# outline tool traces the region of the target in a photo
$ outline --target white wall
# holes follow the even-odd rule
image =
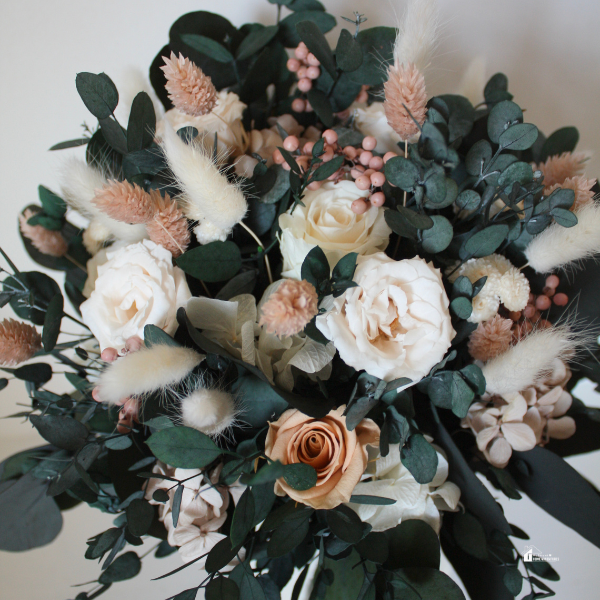
[[[38,183],[57,189],[57,171],[66,154],[46,152],[54,143],[79,136],[81,122],[94,123],[75,91],[75,74],[81,71],[106,72],[117,81],[129,65],[145,69],[168,38],[169,25],[184,12],[217,9],[237,26],[250,21],[274,23],[275,7],[262,0],[182,0],[169,2],[156,0],[31,0],[3,1],[0,6],[0,196],[0,243],[21,268],[35,268],[22,248],[17,233],[17,214],[26,203],[35,202]],[[588,174],[599,175],[600,121],[596,114],[600,92],[598,29],[600,25],[600,3],[590,0],[440,0],[445,26],[440,51],[433,68],[433,91],[453,91],[470,58],[480,55],[488,61],[488,76],[500,70],[508,74],[511,90],[520,106],[527,108],[526,119],[537,124],[547,134],[563,125],[576,125],[581,133],[580,148],[595,151]],[[0,554],[0,598],[7,600],[65,600],[78,594],[70,585],[94,579],[98,573],[97,565],[84,559],[85,539],[111,525],[108,516],[82,506],[65,514],[65,528],[53,545],[22,555]],[[539,549],[560,556],[558,568],[563,580],[553,585],[559,599],[576,598],[586,600],[598,597],[600,551],[523,498],[519,502],[502,500],[510,521],[526,529]],[[173,578],[153,583],[148,580],[180,565],[177,555],[162,561],[146,560],[140,578],[114,586],[105,596],[108,600],[139,598],[161,600],[195,583],[193,567]],[[366,14],[370,26],[392,23],[394,11],[388,0],[328,0],[329,12],[350,17],[355,9]],[[0,458],[39,443],[37,432],[16,420],[0,420]],[[14,382],[0,396],[0,417],[18,411],[16,404],[27,400],[20,383]],[[600,487],[600,456],[588,454],[569,462]],[[399,13],[404,3],[393,3]],[[10,315],[6,308],[0,316]]]

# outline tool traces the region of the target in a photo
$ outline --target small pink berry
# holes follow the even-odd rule
[[[367,102],[368,98],[368,93],[364,90],[363,90],[357,95],[356,100],[356,102],[359,103],[363,103]]]
[[[367,169],[366,169],[364,173],[365,176],[370,177],[373,173],[377,172],[373,169],[369,169],[371,168]]]
[[[282,154],[279,149],[275,149],[272,156],[274,162],[277,164],[283,164],[285,161]]]
[[[300,42],[298,46],[294,51],[294,53],[297,59],[303,60],[307,58],[308,54],[308,49],[304,43]]]
[[[534,316],[536,311],[535,306],[528,304],[523,310],[523,316],[529,319],[530,319]]]
[[[376,207],[382,207],[385,202],[385,196],[383,192],[376,192],[370,196],[370,200],[372,205]]]
[[[542,293],[550,298],[552,298],[555,294],[557,289],[550,287],[547,286],[543,288]]]
[[[307,74],[307,67],[305,66],[301,66],[297,72],[297,75],[298,79],[306,78]]]
[[[546,286],[550,288],[557,288],[560,283],[560,278],[556,275],[550,275],[546,280]]]
[[[305,170],[308,168],[310,161],[311,157],[302,155],[296,158],[296,161],[298,165],[299,165],[301,169]]]
[[[101,353],[101,359],[106,362],[114,362],[118,357],[118,351],[114,348],[108,347],[110,348],[105,348]]]
[[[332,181],[333,181],[338,179],[341,175],[343,170],[339,169],[327,178]]]
[[[332,160],[334,156],[334,151],[330,148],[325,151],[325,152],[321,157],[321,158],[324,162],[328,162]]]
[[[359,160],[362,165],[368,166],[370,161],[373,157],[373,154],[369,151],[363,151],[360,156]]]
[[[309,52],[306,59],[309,65],[318,67],[321,64],[314,54],[310,53]]]
[[[305,110],[307,112],[313,112],[313,108],[310,103],[311,102],[306,101]]]
[[[367,211],[369,207],[366,201],[362,198],[357,198],[359,199],[354,200],[351,205],[351,209],[355,214],[359,215],[363,214]]]
[[[387,161],[394,157],[398,156],[397,153],[393,152],[388,152],[384,155],[383,160],[384,164],[388,162]]]
[[[312,81],[306,77],[304,77],[298,81],[298,89],[302,92],[306,93],[312,89]]]
[[[386,179],[384,174],[378,171],[370,175],[370,179],[372,184],[376,187],[380,187],[385,183]]]
[[[528,298],[528,304],[534,304],[535,302],[536,297],[531,291]]]
[[[297,137],[293,136],[289,136],[284,139],[283,144],[284,149],[290,152],[293,152],[297,150],[299,146],[299,141]]]
[[[93,399],[97,402],[102,402],[101,398],[100,397],[100,389],[99,387],[95,387],[92,391],[92,395]]]
[[[352,178],[356,179],[362,175],[364,175],[364,171],[365,171],[364,167],[357,165],[357,166],[351,169],[350,173]]]
[[[297,98],[292,101],[292,105],[291,106],[293,111],[299,113],[301,113],[305,111],[306,107],[306,101],[300,98]]]
[[[555,305],[560,306],[565,306],[568,304],[569,300],[567,295],[563,293],[558,293],[553,297],[553,301]]]
[[[338,135],[335,131],[331,129],[328,129],[323,132],[322,137],[326,139],[325,140],[327,144],[332,145],[336,144],[336,143],[338,139]]]
[[[355,158],[357,154],[356,149],[352,146],[347,146],[343,148],[343,153],[351,160]]]
[[[313,191],[317,190],[321,187],[322,183],[323,182],[317,181],[313,181],[306,187],[310,190]]]
[[[541,319],[538,324],[538,328],[545,329],[553,328],[552,327],[552,322],[551,324],[548,320],[542,319]]]
[[[551,305],[551,301],[549,297],[544,295],[539,295],[536,300],[536,305],[535,303],[536,308],[542,311],[548,310],[549,309]]]
[[[320,76],[321,72],[318,66],[311,66],[307,68],[306,75],[309,79],[313,80],[316,79]]]
[[[376,170],[380,170],[383,166],[383,160],[382,158],[378,156],[374,156],[370,161],[369,163],[369,167],[374,169]]]
[[[303,154],[307,155],[311,155],[315,142],[309,141],[304,144],[303,149]]]
[[[371,136],[367,136],[363,139],[362,143],[362,147],[366,150],[370,151],[374,150],[377,144],[377,141],[375,137]]]
[[[286,67],[287,65],[287,69],[291,72],[297,72],[301,65],[300,61],[298,59],[294,58],[290,58],[287,62]]]
[[[126,353],[132,353],[137,351],[141,349],[144,344],[143,340],[138,336],[136,335],[131,337],[126,340],[125,349]]]
[[[361,85],[361,90],[365,90],[365,91],[370,89],[370,86],[368,84],[365,84]]]
[[[370,179],[369,177],[365,175],[360,175],[362,176],[357,177],[355,181],[356,186],[359,190],[364,191],[369,189],[371,184]]]

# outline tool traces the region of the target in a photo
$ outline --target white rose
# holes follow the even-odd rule
[[[358,257],[354,280],[359,286],[350,288],[341,296],[333,300],[333,308],[327,313],[317,317],[316,326],[334,344],[344,363],[387,381],[407,376],[415,384],[429,373],[430,369],[443,358],[455,335],[448,310],[449,301],[443,286],[440,271],[419,257],[398,261],[393,260],[382,252],[371,256]]]
[[[97,267],[98,275],[94,289],[88,300],[81,305],[81,312],[84,321],[98,341],[101,348],[113,347],[120,350],[124,347],[127,339],[136,335],[143,339],[144,325],[153,324],[172,335],[177,329],[176,310],[184,305],[191,296],[183,271],[177,267],[173,267],[171,253],[148,239],[138,243],[107,251],[107,262]]]
[[[354,116],[354,121],[358,129],[365,135],[372,136],[377,139],[377,145],[376,150],[380,153],[394,152],[399,153],[399,148],[397,144],[401,141],[400,136],[389,126],[382,102],[375,102],[368,106],[365,104],[355,104],[350,107],[350,111]]]
[[[460,497],[460,489],[454,483],[446,481],[448,474],[448,464],[444,456],[438,451],[438,468],[433,480],[428,484],[419,484],[401,462],[399,444],[390,445],[389,454],[385,457],[380,457],[373,461],[372,455],[375,451],[369,446],[369,463],[364,478],[372,478],[372,480],[358,483],[353,491],[353,495],[368,495],[385,497],[396,500],[396,504],[383,506],[360,504],[348,504],[360,517],[362,521],[367,522],[373,526],[373,531],[380,532],[394,527],[404,520],[414,519],[425,520],[438,534],[440,529],[440,510],[455,511]]]
[[[352,201],[365,196],[365,192],[360,192],[353,181],[341,181],[337,183],[327,182],[319,189],[314,191],[307,190],[302,201],[305,206],[299,205],[280,216],[279,223],[281,228],[280,249],[284,260],[282,278],[301,279],[301,268],[305,257],[312,248],[319,246],[324,252],[332,269],[343,256],[351,252],[366,255],[385,250],[388,244],[391,231],[384,219],[384,209],[371,206],[364,214],[358,215],[351,210]]]
[[[246,105],[239,98],[237,94],[223,90],[217,93],[218,100],[214,109],[208,114],[196,117],[185,114],[174,108],[166,112],[164,118],[176,131],[184,127],[190,126],[196,128],[200,135],[205,134],[205,144],[212,150],[214,142],[214,133],[218,134],[218,150],[225,155],[233,154],[238,155],[244,152],[246,145],[246,135],[242,123],[242,115]],[[159,122],[157,126],[157,134],[160,138],[165,127],[163,123]]]

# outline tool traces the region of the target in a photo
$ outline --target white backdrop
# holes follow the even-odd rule
[[[66,154],[46,152],[55,143],[80,136],[82,122],[94,123],[75,91],[75,76],[78,71],[107,72],[119,85],[128,66],[146,69],[159,49],[167,42],[169,25],[180,15],[193,10],[217,10],[236,25],[254,21],[273,24],[276,8],[263,0],[182,0],[169,2],[156,0],[21,0],[15,3],[4,0],[0,6],[0,182],[0,243],[20,267],[35,268],[21,246],[17,232],[17,214],[26,203],[35,202],[38,183],[57,189],[57,171]],[[470,60],[478,55],[486,59],[488,76],[500,70],[506,73],[517,102],[527,110],[526,119],[538,125],[547,134],[564,125],[576,125],[581,133],[580,148],[595,152],[587,176],[599,175],[600,121],[596,115],[600,90],[598,29],[600,25],[600,3],[592,0],[440,0],[445,29],[430,80],[432,91],[453,91]],[[79,592],[69,585],[96,579],[99,566],[83,558],[86,538],[110,527],[110,517],[82,506],[66,513],[63,531],[52,545],[24,554],[0,554],[0,598],[7,600],[67,600]],[[600,551],[525,499],[518,501],[501,500],[509,520],[527,530],[537,547],[560,558],[561,581],[552,585],[559,599],[591,600],[598,597]],[[161,600],[198,582],[193,567],[173,578],[154,583],[149,580],[181,564],[177,555],[164,560],[146,559],[141,575],[133,581],[117,584],[102,597],[111,600],[135,598]],[[368,26],[393,24],[394,9],[401,14],[404,4],[399,0],[329,0],[326,4],[331,14],[351,16],[354,9],[367,14]],[[15,419],[0,420],[0,459],[40,442],[36,431]],[[20,383],[14,382],[0,396],[0,417],[17,411],[17,404],[28,400]],[[571,458],[570,463],[600,487],[600,454]],[[593,393],[584,393],[585,401],[594,401]]]

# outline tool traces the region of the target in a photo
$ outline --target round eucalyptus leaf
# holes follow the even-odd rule
[[[434,254],[441,252],[449,246],[453,237],[453,230],[452,226],[446,217],[439,215],[435,215],[431,217],[434,223],[433,227],[422,231],[422,246],[425,251],[429,253]]]
[[[537,128],[535,125],[528,123],[518,123],[510,127],[500,135],[499,142],[501,148],[516,151],[529,149],[535,142],[539,133]]]
[[[491,141],[495,143],[499,143],[500,135],[511,125],[516,122],[522,121],[523,115],[521,108],[515,103],[509,100],[504,100],[496,104],[492,109],[488,117],[487,127],[488,135]]]

